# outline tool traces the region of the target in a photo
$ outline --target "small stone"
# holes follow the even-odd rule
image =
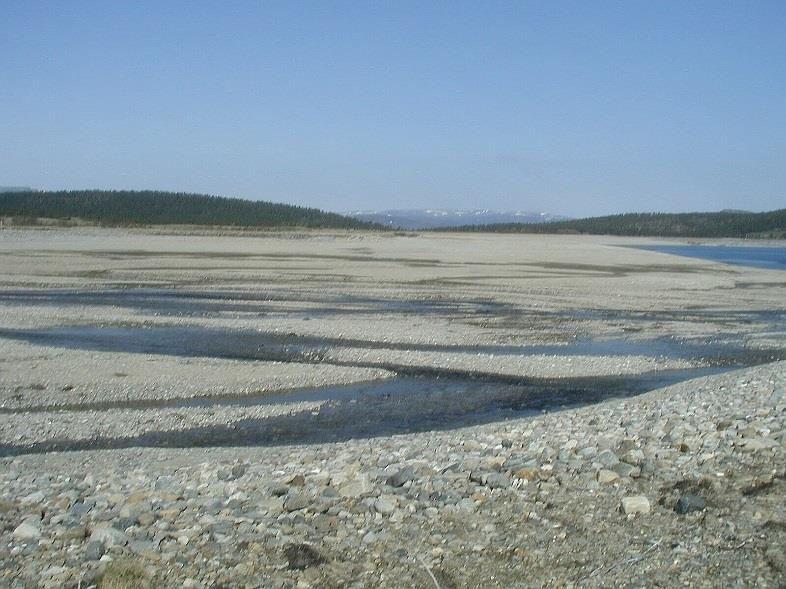
[[[597,478],[599,483],[604,484],[608,484],[618,480],[620,478],[618,474],[614,471],[605,469],[601,469],[598,473]]]
[[[675,513],[683,515],[695,511],[703,510],[706,506],[706,500],[701,496],[690,494],[685,494],[678,500],[675,506]]]
[[[93,502],[80,502],[82,501],[76,503],[70,508],[69,512],[72,517],[78,519],[88,513],[94,507],[95,503]]]
[[[125,533],[112,527],[105,525],[98,525],[92,531],[90,537],[91,541],[101,542],[106,547],[117,546],[125,546],[128,542],[128,538]]]
[[[85,545],[84,560],[87,561],[96,561],[100,559],[104,554],[105,548],[103,543],[99,541],[90,541]]]
[[[147,512],[139,515],[137,521],[140,526],[146,527],[152,525],[155,521],[155,515],[151,512]]]
[[[43,571],[42,576],[49,578],[60,575],[68,571],[66,567],[54,565]]]
[[[386,481],[388,485],[395,487],[401,487],[408,482],[416,478],[416,474],[412,468],[406,468],[401,470],[397,471],[388,477]]]
[[[271,495],[275,497],[280,497],[286,495],[290,489],[286,485],[278,483],[272,485],[269,489]]]
[[[284,554],[288,562],[288,568],[295,570],[303,570],[309,567],[318,565],[324,562],[322,556],[312,547],[306,544],[289,544],[284,549]]]
[[[743,449],[748,452],[753,452],[761,450],[765,448],[764,444],[760,441],[756,439],[749,439],[744,441]]]
[[[786,555],[782,549],[782,546],[779,548],[775,546],[770,546],[765,552],[764,556],[771,568],[775,571],[786,575]]]
[[[44,499],[44,494],[40,491],[36,491],[26,496],[21,499],[21,504],[25,505],[37,503],[41,503]]]
[[[643,496],[631,496],[629,497],[624,497],[621,503],[623,512],[627,515],[644,514],[648,514],[651,509],[650,503],[647,497]]]
[[[340,486],[339,491],[343,497],[354,498],[360,497],[365,491],[365,488],[362,482],[358,481],[347,481]]]
[[[490,473],[485,478],[485,485],[492,489],[496,489],[505,488],[509,487],[511,483],[509,478],[506,475],[498,473]]]
[[[631,449],[625,453],[623,457],[623,461],[628,464],[635,466],[640,466],[644,460],[645,456],[642,450],[638,449]]]
[[[395,511],[395,506],[392,501],[390,501],[381,497],[375,501],[374,507],[377,512],[383,515],[389,515]]]
[[[135,525],[137,521],[136,518],[128,517],[120,517],[112,521],[112,527],[122,531],[127,529]]]
[[[290,512],[297,511],[303,509],[308,506],[309,500],[306,496],[300,493],[289,493],[286,498],[283,506],[286,511]]]
[[[62,533],[62,538],[66,540],[83,540],[86,536],[86,530],[85,526],[81,525],[72,525],[64,529]]]
[[[531,468],[524,468],[518,470],[514,473],[514,477],[523,480],[530,481],[535,481],[538,477],[538,470]]]
[[[301,474],[296,474],[287,481],[287,484],[291,486],[303,487],[305,484],[305,477]]]
[[[613,451],[606,449],[596,456],[596,461],[608,468],[610,468],[619,463],[619,459]]]
[[[612,467],[611,471],[613,471],[621,477],[626,477],[635,478],[640,475],[640,468],[624,462],[620,462]]]
[[[15,539],[25,542],[37,541],[41,536],[41,532],[40,527],[29,520],[26,520],[19,525],[13,532],[12,534]]]
[[[476,506],[473,500],[469,498],[465,498],[457,503],[457,508],[462,511],[470,512],[475,510]]]

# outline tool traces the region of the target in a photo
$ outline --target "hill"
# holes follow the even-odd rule
[[[29,187],[9,186],[0,186],[0,193],[15,192],[32,191],[33,189]]]
[[[317,209],[262,201],[255,201],[206,195],[157,191],[122,191],[81,190],[75,191],[8,192],[0,194],[0,216],[11,217],[69,219],[74,218],[107,225],[160,225],[164,224],[237,226],[244,227],[296,227],[362,229],[377,229],[381,226]]]
[[[484,224],[511,223],[539,223],[558,220],[563,220],[568,218],[543,212],[531,211],[514,211],[502,212],[485,209],[459,210],[453,209],[389,209],[391,210],[370,211],[366,210],[346,212],[346,215],[365,221],[378,223],[393,228],[398,228],[411,230]]]
[[[722,237],[753,238],[786,238],[786,208],[773,211],[760,213],[740,211],[727,211],[704,213],[632,213],[581,219],[541,223],[507,223],[476,225],[466,225],[458,227],[434,229],[440,231],[495,232],[506,233],[558,233],[633,236],[687,237],[718,238]]]

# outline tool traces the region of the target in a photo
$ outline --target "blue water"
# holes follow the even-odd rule
[[[729,264],[781,270],[786,270],[786,247],[725,246],[705,245],[658,245],[656,246],[636,246],[637,248],[669,254],[710,260]]]

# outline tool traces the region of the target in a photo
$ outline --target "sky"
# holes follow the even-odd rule
[[[542,211],[578,217],[633,211],[769,210],[786,207],[786,1],[575,1],[571,2],[417,1],[136,1],[132,2],[0,0],[0,185],[21,185],[44,189],[154,189],[205,193],[296,204],[338,211],[393,208],[477,208]]]

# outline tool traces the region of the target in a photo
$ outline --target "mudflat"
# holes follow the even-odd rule
[[[442,587],[724,585],[780,586],[786,572],[786,271],[736,266],[636,249],[659,240],[606,237],[469,234],[117,229],[0,230],[0,586],[88,587],[119,566],[130,567],[153,585],[198,587]]]

